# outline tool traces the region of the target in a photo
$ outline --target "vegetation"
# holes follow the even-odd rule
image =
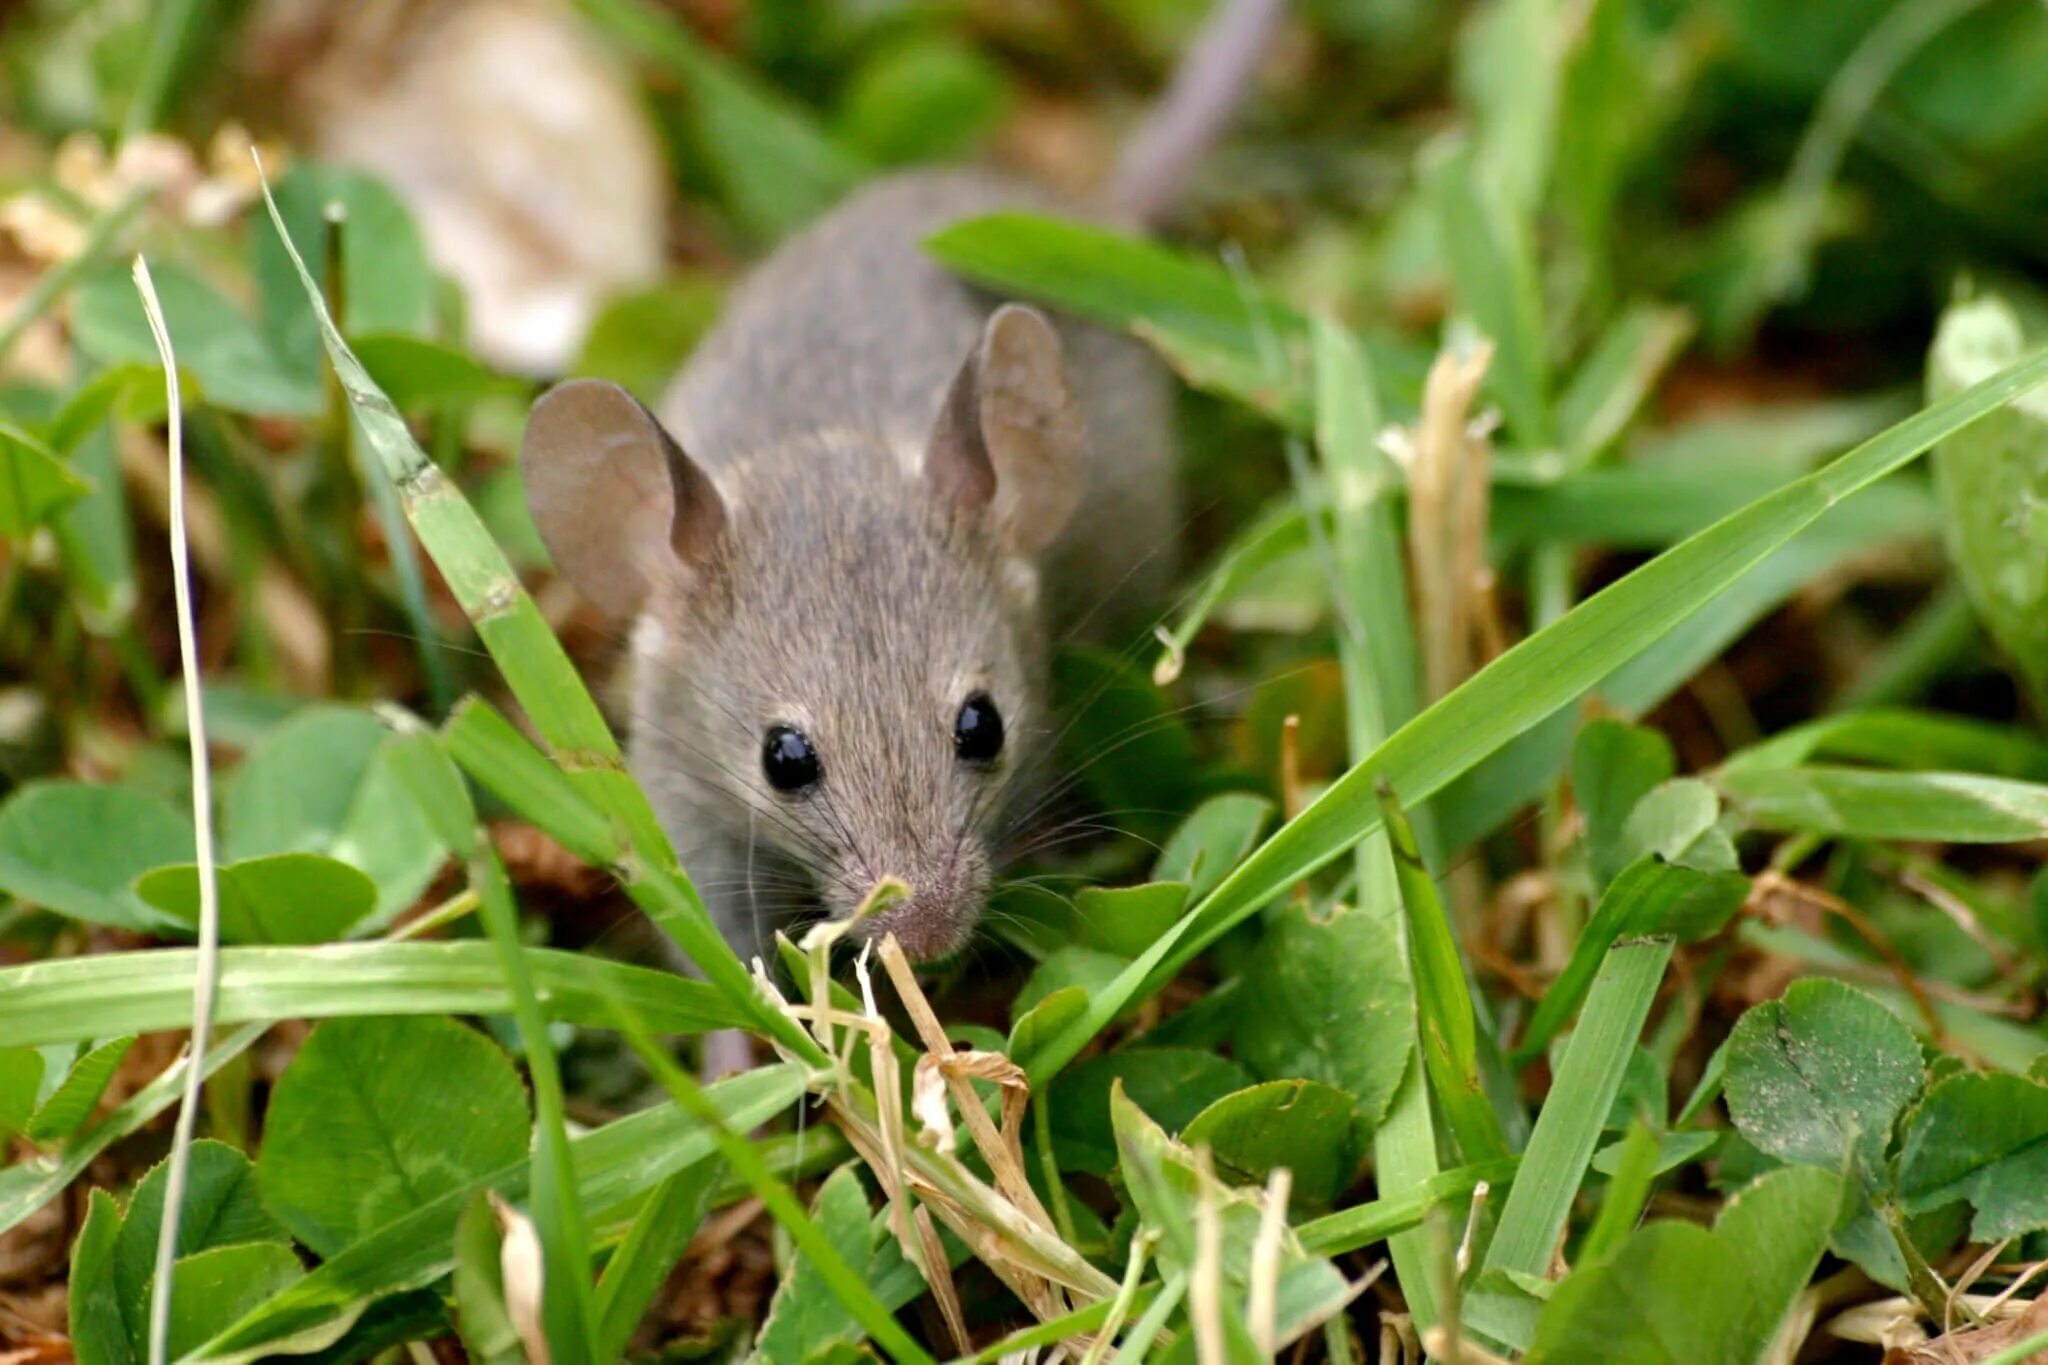
[[[1136,333],[1187,379],[1188,587],[1154,638],[1062,654],[1070,819],[1034,831],[976,949],[929,972],[809,929],[758,973],[717,937],[588,689],[617,642],[549,578],[510,460],[534,385],[484,359],[408,201],[374,176],[304,155],[241,58],[248,6],[17,5],[0,30],[0,712],[0,1334],[25,1360],[540,1359],[976,1360],[1712,1362],[2048,1360],[2044,950],[2048,950],[2048,403],[2042,244],[2048,241],[2048,12],[2032,0],[1485,0],[1303,0],[1256,99],[1162,243],[1014,214],[959,224],[928,246],[962,276]],[[676,199],[664,277],[613,297],[568,367],[656,393],[744,263],[868,174],[978,156],[1078,178],[1111,151],[1208,1],[859,6],[578,1],[655,116]],[[670,1042],[737,1025],[772,1043],[775,1061],[706,1086]],[[655,968],[657,931],[699,964],[701,980]],[[196,994],[212,996],[213,1038],[186,1058]],[[267,130],[262,183],[234,116]],[[172,1124],[195,1067],[204,1106]]]

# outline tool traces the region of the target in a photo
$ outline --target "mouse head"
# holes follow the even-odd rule
[[[1052,326],[1036,311],[1011,304],[995,312],[942,398],[929,434],[913,448],[893,449],[882,435],[833,429],[766,451],[721,452],[717,482],[622,388],[596,381],[569,381],[536,404],[521,451],[529,505],[559,570],[599,607],[634,624],[633,763],[674,835],[687,850],[714,838],[764,846],[805,867],[832,913],[850,913],[884,875],[907,881],[913,894],[864,930],[891,930],[915,958],[939,957],[962,946],[977,920],[991,877],[991,847],[1008,804],[1049,742],[1036,558],[1062,530],[1077,501],[1084,435]]]

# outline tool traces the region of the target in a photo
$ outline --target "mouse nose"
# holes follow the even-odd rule
[[[988,888],[988,874],[984,861],[970,856],[956,856],[930,868],[916,878],[903,878],[911,887],[911,895],[876,916],[865,929],[869,937],[892,933],[911,960],[922,962],[947,956],[964,946],[978,920]]]

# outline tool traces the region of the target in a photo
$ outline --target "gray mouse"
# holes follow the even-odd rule
[[[989,172],[910,172],[872,182],[776,251],[745,280],[652,414],[615,384],[573,379],[535,404],[521,452],[528,503],[557,568],[598,607],[631,625],[629,758],[721,929],[743,957],[761,947],[767,907],[802,885],[833,915],[849,915],[885,875],[902,879],[912,893],[860,929],[892,932],[914,959],[944,957],[967,943],[992,881],[992,845],[1016,799],[1047,769],[1054,731],[1045,688],[1050,639],[1082,617],[1115,623],[1160,600],[1180,523],[1169,378],[1147,349],[1124,337],[999,299],[965,284],[930,259],[921,242],[949,222],[1004,209],[1064,212],[1043,190]],[[1124,157],[1108,205],[1085,216],[1136,227],[1156,218],[1236,105],[1278,16],[1281,0],[1226,0]]]

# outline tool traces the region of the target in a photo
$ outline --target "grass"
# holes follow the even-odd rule
[[[1040,836],[977,951],[916,974],[890,944],[854,953],[827,927],[752,965],[722,941],[598,701],[607,640],[536,555],[511,459],[530,386],[473,357],[402,202],[290,161],[205,171],[245,203],[223,222],[57,159],[65,129],[207,135],[229,103],[188,4],[168,0],[98,33],[41,10],[0,23],[10,72],[90,49],[92,80],[9,91],[21,138],[0,182],[63,246],[16,234],[20,280],[0,328],[1,603],[0,1018],[0,1235],[78,1361],[394,1358],[458,1345],[476,1359],[724,1359],[986,1361],[1062,1346],[1068,1359],[1420,1360],[1637,1361],[1677,1340],[1702,1360],[1856,1360],[1857,1311],[1891,1296],[1959,1350],[2022,1352],[1944,1313],[2031,1284],[2025,1239],[2048,1228],[2027,1155],[2048,1135],[2040,993],[2048,769],[2031,694],[2037,518],[1999,527],[2010,553],[1941,555],[1989,505],[2032,506],[2048,437],[2026,395],[2048,381],[2037,258],[2008,230],[2034,203],[2048,104],[2014,85],[1999,127],[1929,92],[2012,82],[2000,54],[2048,39],[2038,6],[1888,7],[1868,40],[1777,27],[1776,6],[1494,0],[1404,35],[1305,12],[1248,117],[1161,241],[1012,214],[949,226],[928,248],[965,277],[1141,337],[1186,381],[1187,591],[1158,632],[1075,657],[1068,763],[1079,823]],[[1056,166],[1111,129],[1183,34],[1165,10],[1110,0],[1084,31],[940,11],[694,29],[643,0],[590,0],[573,10],[655,105],[679,208],[669,280],[615,304],[572,369],[645,381],[678,362],[686,334],[641,324],[667,297],[715,298],[747,260],[889,165],[1002,154]],[[1992,296],[2023,339],[1919,397],[1942,300]],[[747,1028],[774,1060],[701,1086],[666,1039]],[[348,198],[348,259],[288,231],[316,193]],[[1352,90],[1360,52],[1416,53],[1406,92]],[[643,921],[695,967],[690,978],[630,962]],[[156,273],[146,313],[106,262],[136,249]],[[54,1208],[92,1211],[53,1255],[27,1241]],[[1993,217],[1951,190],[1966,176],[2012,189]],[[538,1277],[499,1260],[500,1229],[538,1245]]]

